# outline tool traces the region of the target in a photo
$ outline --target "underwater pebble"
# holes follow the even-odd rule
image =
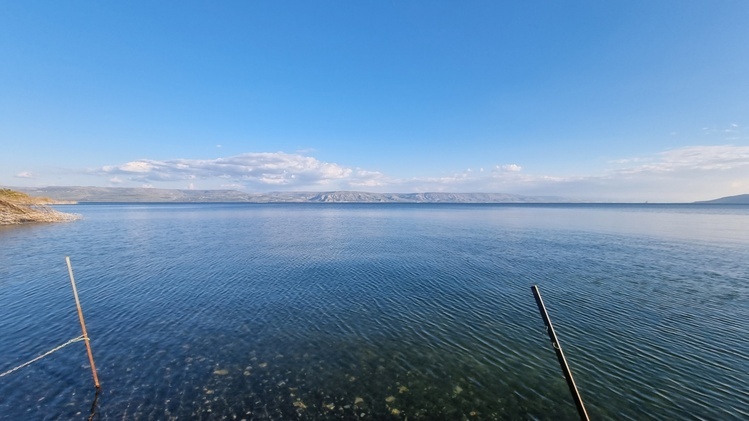
[[[405,393],[409,391],[409,389],[405,386],[400,386],[398,390],[400,394],[401,393]]]
[[[261,362],[258,366],[261,368],[263,368],[267,367],[268,364],[264,362],[262,364]]]
[[[460,394],[463,390],[459,385],[456,385],[453,390],[454,394],[456,395]]]
[[[214,370],[213,374],[218,375],[227,375],[229,371],[226,369],[217,369],[215,370]]]
[[[397,399],[393,396],[389,396],[384,400],[388,403],[391,403],[395,401]]]
[[[357,405],[362,405],[364,403],[364,399],[360,397],[356,397],[355,400],[354,404]]]
[[[391,414],[394,415],[399,415],[401,411],[399,409],[395,408],[391,409]]]
[[[244,376],[250,376],[251,374],[252,373],[248,370],[245,370],[243,373]]]
[[[300,400],[298,400],[294,402],[293,405],[294,406],[300,409],[305,409],[308,407]]]

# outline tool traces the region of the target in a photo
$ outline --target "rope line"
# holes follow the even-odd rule
[[[3,377],[14,372],[31,364],[71,344],[80,341],[88,340],[90,339],[84,336],[79,336],[47,352],[29,361],[0,374],[0,377]]]

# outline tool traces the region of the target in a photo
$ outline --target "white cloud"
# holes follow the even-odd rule
[[[505,164],[507,165],[503,165],[499,168],[503,171],[508,172],[518,172],[522,171],[522,167],[516,164]]]
[[[141,161],[134,161],[136,162],[131,162],[124,164],[120,169],[125,172],[146,173],[150,171],[154,168],[149,162]]]
[[[14,176],[17,178],[22,178],[29,179],[34,178],[34,174],[31,172],[27,171],[23,171],[18,173]]]
[[[651,156],[629,158],[615,161],[618,165],[601,174],[591,174],[574,177],[561,177],[549,183],[544,180],[537,180],[529,183],[527,192],[624,201],[644,201],[679,202],[712,199],[724,196],[747,193],[746,189],[749,184],[749,146],[719,145],[721,146],[691,146],[668,150]]]
[[[136,182],[171,182],[183,180],[203,180],[218,179],[231,180],[242,185],[254,187],[271,186],[297,187],[323,185],[344,181],[352,177],[354,170],[337,164],[323,162],[311,157],[295,154],[277,153],[249,153],[228,157],[204,160],[179,159],[171,160],[155,160],[143,159],[122,164],[102,167],[94,173],[119,176]],[[353,179],[358,182],[362,182],[367,173],[358,173]]]
[[[349,178],[348,183],[352,188],[376,188],[394,184],[394,180],[390,179],[380,172],[374,171],[369,171],[361,169],[357,169]]]
[[[488,173],[464,171],[439,177],[418,178],[397,181],[398,191],[421,191],[496,192],[546,196],[557,196],[587,200],[620,201],[685,202],[745,193],[749,182],[749,147],[743,146],[724,145],[720,146],[693,146],[669,150],[650,156],[633,157],[612,161],[609,169],[603,173],[561,176],[552,174],[524,174],[518,164],[497,165]]]
[[[749,146],[720,145],[722,146],[692,146],[664,151],[649,159],[634,159],[630,162],[644,162],[639,166],[630,167],[620,170],[624,173],[691,171],[727,170],[749,166]]]
[[[540,174],[527,173],[519,163],[497,164],[486,171],[469,169],[450,173],[425,175],[411,178],[399,178],[377,171],[325,162],[299,153],[247,153],[234,156],[203,160],[186,159],[160,160],[145,159],[99,168],[93,175],[107,175],[111,183],[179,188],[192,184],[207,188],[228,188],[252,191],[288,190],[359,190],[375,192],[489,192],[568,197],[589,200],[635,201],[692,201],[745,193],[749,182],[749,146],[720,145],[716,146],[692,146],[668,150],[653,155],[628,157],[610,161],[608,169],[602,172],[572,175]]]

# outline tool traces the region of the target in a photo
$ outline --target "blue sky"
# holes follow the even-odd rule
[[[163,2],[5,1],[0,5],[0,186],[80,185],[207,189],[230,188],[251,192],[353,190],[380,192],[495,192],[620,201],[694,201],[749,192],[749,2],[743,1],[427,1],[283,1]]]

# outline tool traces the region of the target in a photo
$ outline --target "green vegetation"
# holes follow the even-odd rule
[[[47,205],[56,203],[53,199],[32,197],[24,193],[8,189],[2,188],[0,191],[0,225],[6,225],[36,222],[58,222],[71,221],[80,218],[80,215],[63,213],[56,210]]]

